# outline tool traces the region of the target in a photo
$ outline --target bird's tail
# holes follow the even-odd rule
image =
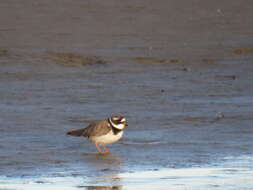
[[[76,136],[82,136],[84,132],[84,129],[76,129],[78,130],[73,130],[69,131],[66,133],[67,135]]]

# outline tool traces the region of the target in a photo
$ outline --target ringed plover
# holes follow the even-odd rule
[[[114,115],[106,119],[91,123],[85,128],[68,131],[66,135],[79,136],[77,137],[82,136],[87,137],[90,141],[94,143],[97,149],[100,154],[106,154],[110,153],[106,147],[105,145],[114,143],[115,142],[119,140],[123,135],[123,131],[126,126],[128,126],[126,119],[123,116],[119,115]],[[99,145],[100,145],[104,148],[104,152],[100,149]]]

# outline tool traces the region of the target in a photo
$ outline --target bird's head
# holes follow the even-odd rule
[[[112,127],[117,128],[115,129],[123,130],[127,125],[128,127],[128,124],[125,117],[118,115],[114,115],[109,118],[109,122],[111,123]]]

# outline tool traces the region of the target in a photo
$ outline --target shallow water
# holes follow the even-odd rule
[[[252,140],[253,103],[252,70],[253,72],[250,29],[252,18],[251,0],[246,4],[234,2],[210,3],[205,4],[188,1],[187,6],[175,1],[152,3],[148,6],[142,1],[138,1],[117,3],[113,1],[101,2],[66,1],[20,2],[15,0],[9,3],[0,2],[1,25],[0,34],[0,82],[0,189],[147,189],[167,189],[251,189],[253,145]],[[102,156],[97,154],[95,147],[85,139],[66,136],[66,131],[86,126],[90,121],[108,117],[115,112],[126,116],[129,124],[121,141],[109,146],[112,155]],[[105,23],[109,23],[113,26],[104,31]],[[150,30],[150,20],[157,30]],[[238,13],[238,7],[242,8],[243,12]],[[180,7],[181,13],[175,12]]]
[[[161,189],[166,186],[175,189],[196,189],[200,188],[233,189],[250,189],[252,183],[248,180],[252,175],[252,100],[250,84],[251,75],[247,75],[245,70],[237,70],[232,65],[223,70],[222,62],[214,65],[189,65],[192,71],[183,71],[180,64],[164,65],[165,64],[147,65],[124,61],[116,64],[112,62],[105,65],[94,65],[82,67],[67,68],[49,63],[50,69],[44,65],[36,65],[36,69],[43,72],[34,71],[33,65],[22,65],[27,71],[22,72],[23,79],[17,79],[21,72],[15,71],[16,65],[5,65],[2,72],[1,95],[1,161],[1,189],[55,189],[63,187],[67,189],[129,189],[142,188]],[[92,120],[109,116],[112,112],[126,115],[129,124],[121,141],[110,146],[111,155],[105,156],[97,155],[95,147],[85,139],[66,136],[68,130],[85,126]],[[237,79],[225,78],[219,78],[215,76],[227,76],[232,74],[236,75]],[[227,174],[227,170],[235,172]]]
[[[50,175],[31,177],[24,177],[10,178],[4,177],[0,178],[1,186],[2,189],[33,189],[37,190],[42,189],[67,189],[71,190],[86,189],[91,189],[95,190],[102,189],[125,189],[130,190],[138,188],[139,189],[161,189],[168,188],[180,190],[183,189],[250,189],[253,185],[252,178],[253,172],[252,167],[249,167],[249,159],[252,164],[252,157],[227,157],[225,162],[219,164],[219,166],[213,167],[205,167],[179,168],[181,169],[170,168],[158,170],[157,169],[153,170],[141,171],[136,170],[132,172],[121,172],[104,170],[103,173],[95,175],[94,174],[84,175],[84,176],[80,173],[72,173],[72,175],[66,175],[66,172],[61,172]]]

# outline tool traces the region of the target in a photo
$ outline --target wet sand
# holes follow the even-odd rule
[[[15,177],[11,178],[5,177],[1,177],[0,181],[2,189],[32,189],[36,190],[45,189],[66,189],[70,190],[87,189],[97,190],[102,189],[118,190],[123,189],[131,190],[136,189],[162,189],[167,188],[180,190],[187,189],[249,189],[253,186],[252,178],[253,172],[252,167],[248,168],[248,164],[252,163],[252,157],[242,157],[232,158],[226,157],[227,161],[215,167],[181,168],[176,169],[174,168],[156,170],[138,171],[120,173],[113,171],[104,170],[103,174],[89,174],[84,175],[80,173],[76,173],[72,172],[72,175],[66,176],[66,172],[59,172],[52,175],[42,175],[34,177]],[[240,169],[236,167],[240,165]]]
[[[253,69],[252,32],[252,1],[227,1],[217,2],[188,1],[183,3],[176,1],[133,1],[121,2],[108,0],[104,2],[96,1],[21,1],[0,2],[0,166],[0,189],[70,189],[165,189],[251,189],[252,185],[253,147],[252,139],[253,103],[252,73]],[[90,121],[107,117],[113,113],[120,113],[127,117],[129,124],[121,141],[110,146],[111,155],[105,156],[97,155],[95,147],[85,139],[65,136],[67,130],[86,126]]]

